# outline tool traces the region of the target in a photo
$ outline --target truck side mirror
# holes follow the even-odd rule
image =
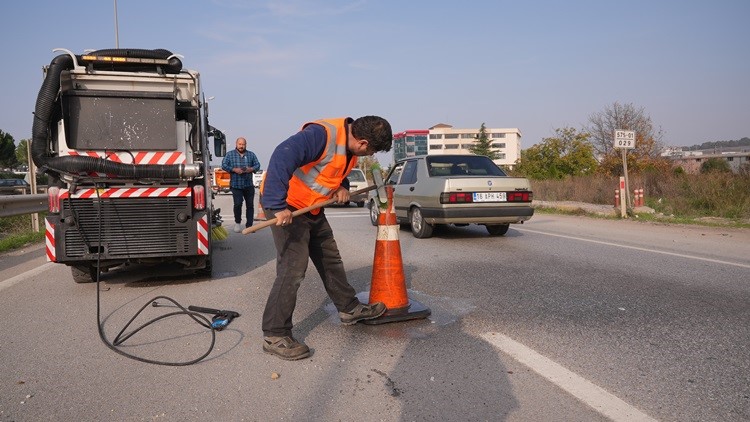
[[[222,157],[226,155],[226,138],[224,134],[219,130],[210,126],[209,136],[213,136],[214,140],[214,155],[218,157]]]
[[[214,138],[214,155],[218,157],[222,157],[226,155],[226,144],[224,140],[222,140]]]

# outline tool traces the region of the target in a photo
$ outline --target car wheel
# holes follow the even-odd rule
[[[379,217],[380,210],[376,202],[377,201],[372,200],[369,204],[370,210],[370,219],[373,226],[377,226]]]
[[[491,236],[501,236],[506,234],[509,228],[509,224],[500,224],[498,225],[486,225],[486,228],[488,232]]]
[[[74,282],[79,283],[90,283],[96,281],[96,276],[95,267],[90,265],[82,265],[78,266],[71,266],[71,272]]]
[[[415,238],[428,238],[432,236],[433,226],[427,223],[424,219],[421,212],[420,208],[416,207],[413,207],[410,212],[410,216],[411,230]]]

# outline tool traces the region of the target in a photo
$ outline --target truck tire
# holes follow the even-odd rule
[[[79,283],[90,283],[96,281],[96,276],[95,267],[90,265],[81,265],[77,266],[71,266],[71,272],[74,282]]]
[[[427,223],[422,216],[421,211],[419,207],[412,207],[409,214],[409,217],[411,225],[411,230],[414,237],[419,239],[428,238],[432,236],[433,230],[433,226]]]
[[[358,205],[356,206],[360,208],[364,207],[365,203],[365,201],[360,201],[356,203]]]
[[[507,224],[490,225],[486,225],[486,228],[490,236],[501,236],[506,234],[509,228],[509,224],[505,223]]]

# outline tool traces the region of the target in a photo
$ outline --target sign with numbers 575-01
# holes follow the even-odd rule
[[[614,143],[614,148],[627,149],[631,149],[635,148],[635,131],[623,130],[615,130]]]

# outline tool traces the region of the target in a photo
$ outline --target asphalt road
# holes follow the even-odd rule
[[[660,225],[540,214],[524,225],[513,225],[505,237],[489,237],[482,227],[451,228],[421,241],[402,229],[400,239],[409,296],[433,310],[428,319],[375,326],[342,326],[313,266],[301,288],[295,316],[295,335],[314,349],[310,360],[284,362],[261,352],[260,318],[275,272],[275,254],[269,229],[245,236],[233,233],[216,247],[213,277],[198,278],[166,266],[135,266],[103,275],[99,293],[105,334],[111,341],[141,307],[148,307],[139,321],[173,310],[148,306],[155,296],[166,295],[183,304],[235,310],[243,315],[217,334],[215,347],[204,361],[188,366],[159,366],[128,359],[108,349],[97,335],[95,284],[75,285],[66,266],[45,263],[40,245],[0,257],[0,307],[4,321],[0,328],[0,421],[77,420],[357,420],[361,421],[482,420],[500,421],[579,420],[745,421],[750,415],[750,230]],[[126,342],[122,349],[140,356],[176,362],[190,360],[208,351],[210,333],[183,316],[156,323]],[[360,292],[369,291],[376,231],[369,223],[366,209],[353,207],[327,209],[352,284]],[[231,227],[231,196],[219,195],[227,227]]]

